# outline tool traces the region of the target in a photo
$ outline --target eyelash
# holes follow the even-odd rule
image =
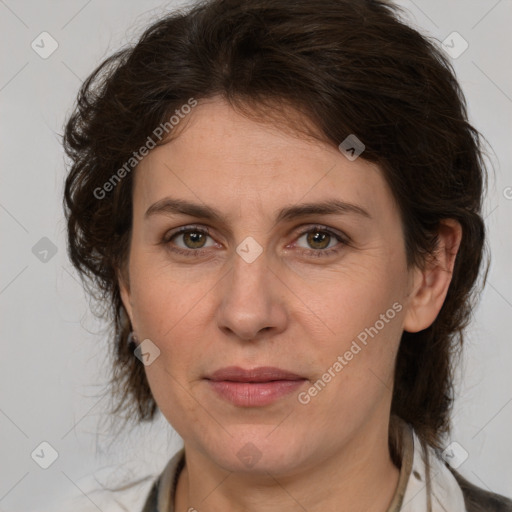
[[[179,228],[171,233],[167,233],[161,243],[167,245],[170,251],[189,257],[199,257],[209,249],[184,249],[174,246],[170,242],[179,235],[190,232],[199,233],[210,236],[208,229],[200,226],[189,225]],[[339,243],[336,247],[339,245],[348,245],[349,241],[348,237],[342,235],[324,226],[318,225],[313,225],[297,234],[297,239],[311,232],[318,232],[325,233],[335,238]],[[327,249],[302,249],[302,252],[313,257],[326,257],[340,252],[341,248],[329,248]]]

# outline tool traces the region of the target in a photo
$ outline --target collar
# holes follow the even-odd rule
[[[413,439],[413,461],[412,470],[409,476],[400,512],[467,512],[463,492],[454,476],[446,464],[437,454],[432,447],[422,443],[412,428],[410,428]]]

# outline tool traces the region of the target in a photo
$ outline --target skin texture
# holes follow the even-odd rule
[[[181,124],[178,138],[151,151],[137,167],[134,184],[133,227],[127,272],[120,279],[122,298],[139,340],[150,339],[162,353],[146,370],[153,396],[165,417],[185,441],[186,465],[177,487],[176,510],[181,512],[193,507],[200,511],[267,511],[316,510],[386,511],[396,487],[399,471],[391,461],[388,448],[388,430],[394,362],[403,330],[418,331],[432,324],[445,298],[462,231],[455,221],[443,223],[437,255],[424,269],[408,268],[399,212],[379,167],[360,158],[350,162],[337,148],[240,115],[219,97],[200,102]],[[263,407],[237,407],[214,393],[205,377],[217,369],[233,365],[249,369],[261,366],[276,366],[307,378],[299,390]],[[299,402],[297,394],[308,390],[348,350],[359,334],[377,322],[395,304],[395,314],[361,350],[306,405]],[[276,222],[277,211],[285,207],[328,200],[337,199],[363,208],[369,216],[348,212],[334,215],[316,214]],[[180,214],[144,215],[150,206],[168,196],[216,208],[223,217],[221,221]],[[235,251],[246,237],[252,237],[264,251],[250,264]],[[249,443],[260,458],[251,468],[236,453]],[[180,234],[171,239],[176,227],[209,228],[203,238]],[[190,252],[204,251],[188,256],[173,252],[172,247]],[[348,244],[337,240],[335,233],[348,238]]]

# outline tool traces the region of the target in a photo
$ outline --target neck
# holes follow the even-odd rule
[[[292,474],[274,475],[266,471],[262,474],[228,472],[185,444],[186,462],[178,481],[175,499],[175,512],[186,512],[196,510],[200,512],[233,512],[243,510],[249,512],[284,512],[302,510],[317,512],[328,510],[349,510],[355,512],[387,512],[398,484],[399,470],[393,463],[389,452],[387,428],[383,437],[381,428],[377,436],[369,432],[362,432],[346,446],[313,465],[303,466]]]

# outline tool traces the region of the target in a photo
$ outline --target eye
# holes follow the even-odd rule
[[[342,246],[348,244],[348,240],[340,234],[337,233],[325,227],[319,226],[314,226],[302,232],[297,240],[297,244],[301,239],[305,239],[306,246],[305,251],[306,254],[317,257],[338,253],[341,249]]]
[[[170,247],[171,250],[188,256],[202,254],[204,248],[215,246],[215,242],[206,246],[207,238],[211,238],[208,229],[206,228],[191,226],[185,226],[167,234],[162,242]]]
[[[319,257],[331,255],[339,253],[342,247],[349,243],[349,239],[345,236],[323,226],[313,226],[299,233],[295,243],[293,245],[299,247],[304,255],[315,257]],[[218,246],[209,233],[208,228],[197,226],[184,226],[166,234],[162,242],[165,245],[173,252],[187,256],[200,256],[204,253],[208,252],[208,248]],[[304,238],[305,247],[299,242]],[[208,238],[212,240],[208,245]]]

